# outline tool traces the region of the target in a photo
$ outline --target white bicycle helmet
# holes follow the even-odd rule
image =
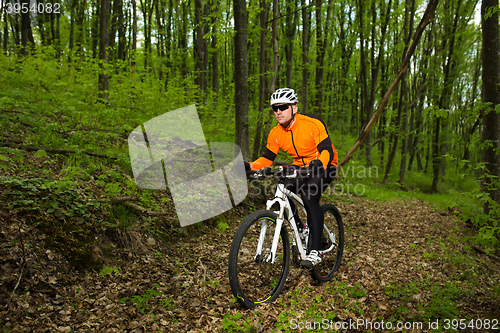
[[[270,101],[270,105],[278,104],[283,103],[295,104],[298,103],[298,99],[296,94],[294,90],[290,88],[283,88],[276,90],[271,96]]]

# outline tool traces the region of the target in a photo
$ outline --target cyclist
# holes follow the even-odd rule
[[[284,181],[286,188],[295,193],[301,195],[307,214],[307,221],[310,232],[310,250],[305,259],[301,261],[301,265],[310,268],[322,262],[322,234],[324,219],[319,202],[323,192],[336,176],[337,172],[338,155],[332,143],[325,125],[318,116],[307,114],[298,114],[298,99],[294,90],[289,88],[282,88],[277,90],[271,95],[270,104],[274,112],[278,124],[270,131],[267,142],[267,146],[261,157],[250,163],[245,162],[246,170],[258,170],[272,165],[280,149],[285,151],[293,157],[293,164],[287,168],[311,167],[313,173],[307,178],[288,179]],[[295,213],[296,220],[298,220],[294,203],[290,200],[291,207]],[[304,228],[300,221],[299,228]]]

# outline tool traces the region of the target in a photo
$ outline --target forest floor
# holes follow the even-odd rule
[[[467,325],[462,331],[484,331],[480,326],[500,329],[500,307],[499,291],[500,281],[500,263],[483,254],[474,251],[461,240],[473,234],[473,229],[447,211],[439,211],[418,200],[377,202],[351,196],[342,196],[334,199],[343,216],[345,227],[345,251],[341,268],[330,283],[317,284],[305,269],[292,268],[279,300],[252,310],[242,309],[231,294],[227,273],[228,253],[234,232],[244,216],[235,216],[226,230],[204,226],[196,229],[196,235],[179,235],[168,241],[162,240],[141,227],[131,227],[118,232],[112,237],[106,233],[94,248],[102,257],[104,264],[101,270],[75,270],[60,254],[42,246],[44,236],[34,227],[20,227],[3,212],[0,217],[1,282],[0,332],[284,332],[316,327],[316,331],[334,331],[336,327],[349,332],[384,331],[427,332],[434,328],[446,331],[447,327],[461,322],[446,321],[454,318],[465,319]]]

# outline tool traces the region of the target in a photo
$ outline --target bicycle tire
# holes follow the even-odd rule
[[[326,228],[335,235],[335,243],[333,248],[331,251],[324,253],[322,262],[313,268],[311,272],[314,279],[321,282],[326,282],[331,280],[335,272],[339,269],[342,259],[344,247],[344,228],[341,214],[335,206],[331,204],[326,204],[321,207],[324,217],[323,242],[323,249],[329,248],[332,244],[331,240],[328,239],[325,228]]]
[[[279,295],[284,286],[289,269],[290,263],[290,243],[285,223],[283,223],[280,233],[280,239],[277,250],[275,264],[268,263],[263,260],[269,252],[274,235],[277,215],[273,212],[268,210],[259,210],[249,215],[241,224],[236,232],[231,245],[228,261],[228,273],[230,286],[233,294],[241,305],[249,309],[251,309],[261,304],[273,302]],[[255,258],[256,249],[262,225],[266,220],[268,226],[266,230],[264,241],[263,252],[261,257]]]

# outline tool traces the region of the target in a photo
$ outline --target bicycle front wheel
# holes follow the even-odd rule
[[[312,277],[321,282],[326,282],[331,280],[334,274],[338,269],[341,263],[344,246],[344,229],[341,214],[335,206],[331,204],[326,204],[321,207],[324,217],[324,222],[322,247],[324,252],[323,257],[323,261],[312,269]]]
[[[271,250],[276,224],[276,214],[267,210],[259,210],[248,216],[241,224],[237,230],[230,249],[228,270],[230,286],[233,294],[241,305],[250,309],[262,304],[274,301],[279,295],[284,286],[289,269],[290,261],[290,246],[289,239],[285,224],[282,225],[274,264],[270,259]],[[259,253],[258,248],[259,240],[262,245]]]

